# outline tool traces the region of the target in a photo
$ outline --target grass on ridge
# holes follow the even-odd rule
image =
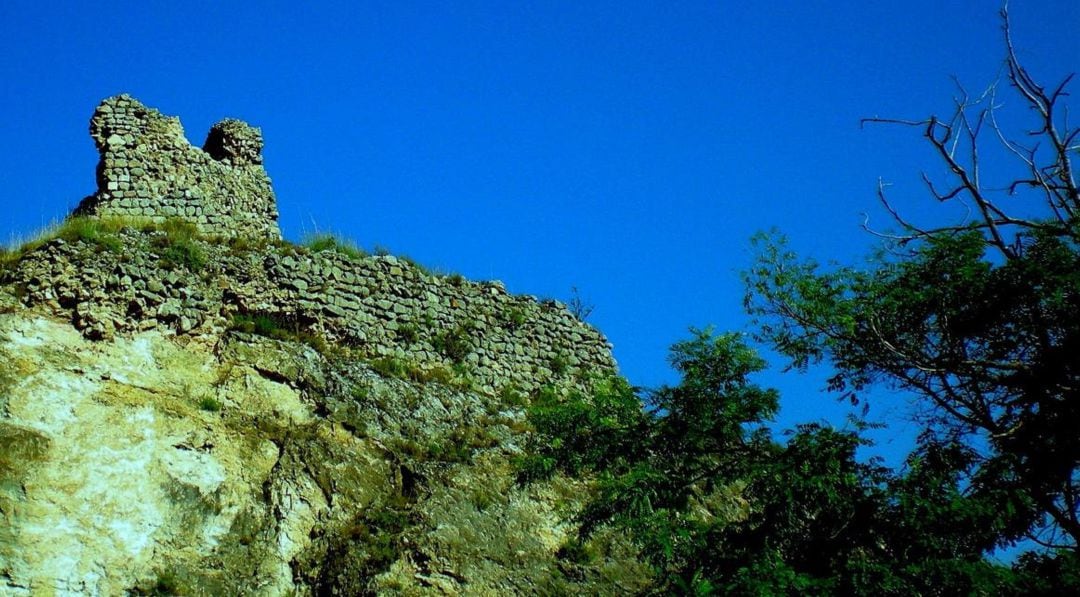
[[[194,224],[179,218],[171,218],[159,223],[147,218],[112,216],[99,217],[75,216],[52,224],[30,236],[28,240],[14,236],[7,247],[0,248],[0,269],[13,265],[24,255],[55,239],[61,239],[70,243],[83,242],[95,246],[100,250],[118,253],[124,251],[124,241],[118,236],[122,231],[129,230],[148,232],[161,231],[164,235],[154,240],[154,245],[161,249],[163,264],[170,267],[186,267],[195,272],[206,264],[206,253],[194,242],[203,238]]]
[[[153,227],[165,233],[164,236],[155,239],[153,244],[161,249],[161,259],[162,265],[172,268],[184,267],[193,272],[199,272],[207,263],[207,257],[204,251],[195,241],[201,237],[197,228],[193,223],[181,219],[173,218]]]
[[[6,247],[0,247],[0,267],[12,264],[24,255],[57,238],[70,242],[82,241],[97,245],[102,249],[114,252],[121,252],[124,244],[115,236],[121,231],[127,229],[147,230],[155,225],[149,219],[122,217],[93,218],[84,216],[77,216],[54,222],[27,237],[13,235]]]
[[[313,252],[318,252],[329,251],[341,254],[353,259],[362,259],[368,256],[368,252],[354,242],[349,240],[339,238],[333,234],[327,233],[318,233],[306,236],[300,244]]]
[[[372,256],[381,257],[394,256],[402,263],[429,277],[447,278],[454,285],[462,285],[466,279],[460,274],[427,267],[409,256],[404,254],[395,255],[389,248],[380,244],[375,244],[373,250],[369,252],[354,241],[342,238],[332,233],[313,233],[303,237],[300,245],[315,253],[326,251],[335,252],[357,260]]]

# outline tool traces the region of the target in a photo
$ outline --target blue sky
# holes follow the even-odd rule
[[[200,146],[211,123],[233,116],[264,128],[266,166],[275,183],[285,235],[295,240],[312,231],[331,231],[478,279],[502,279],[513,292],[567,299],[572,285],[597,307],[590,320],[612,339],[622,370],[634,383],[651,386],[675,380],[665,361],[668,345],[685,337],[688,325],[746,330],[739,273],[750,265],[749,237],[758,230],[780,228],[800,253],[826,261],[858,262],[874,241],[860,230],[863,211],[886,228],[873,194],[879,176],[895,183],[893,194],[909,215],[937,217],[918,180],[919,169],[937,167],[913,130],[878,127],[860,131],[859,118],[870,116],[918,117],[949,111],[953,75],[975,90],[997,78],[1003,58],[996,1],[830,2],[352,2],[332,3],[176,2],[44,3],[7,0],[0,7],[0,78],[7,87],[0,99],[0,235],[25,234],[64,215],[93,188],[97,155],[86,131],[89,116],[102,98],[125,91],[183,121],[189,139]],[[1080,3],[1073,1],[1012,2],[1013,29],[1020,55],[1036,76],[1049,82],[1080,68]],[[821,393],[821,379],[770,372],[761,379],[785,393],[781,425],[821,418],[841,422],[846,409]],[[878,438],[887,457],[899,455],[910,435],[901,399],[883,395],[870,414],[896,423]]]

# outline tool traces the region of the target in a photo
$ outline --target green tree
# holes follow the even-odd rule
[[[765,363],[736,335],[698,331],[672,348],[671,363],[681,376],[679,384],[644,393],[621,382],[599,386],[595,393],[538,395],[528,412],[535,429],[523,467],[523,480],[560,472],[594,478],[596,489],[577,519],[583,541],[599,526],[612,525],[634,540],[657,571],[657,594],[1047,595],[1080,593],[1077,511],[1080,453],[1080,235],[1080,201],[1070,162],[1080,135],[1060,118],[1065,84],[1049,90],[1037,85],[1015,58],[1004,13],[1009,83],[1036,115],[1040,147],[1012,142],[997,121],[993,90],[974,100],[960,97],[950,118],[902,123],[917,125],[954,179],[948,188],[925,178],[938,201],[968,201],[979,215],[974,221],[924,228],[903,219],[879,186],[879,196],[901,230],[886,236],[871,268],[823,267],[796,257],[779,238],[759,237],[760,259],[748,275],[748,307],[758,320],[761,336],[800,367],[823,361],[835,371],[828,386],[856,404],[873,384],[890,384],[918,398],[923,434],[899,472],[857,458],[865,423],[854,422],[848,431],[817,425],[800,425],[783,441],[774,440],[766,425],[777,411],[777,394],[752,382]],[[980,162],[987,135],[1022,165],[1026,174],[1005,184],[985,184]],[[991,560],[988,553],[1027,537],[1048,549],[1024,554],[1010,567]],[[1022,205],[1023,218],[1002,210],[1006,200]]]
[[[620,380],[599,380],[591,393],[574,392],[564,397],[553,391],[542,391],[529,407],[529,419],[535,429],[527,454],[520,462],[522,480],[528,481],[560,471],[572,475],[589,474],[597,479],[597,491],[578,518],[583,539],[602,525],[615,525],[627,531],[659,571],[665,587],[682,592],[708,593],[716,574],[709,561],[716,551],[717,530],[741,514],[741,481],[774,447],[763,425],[777,410],[777,393],[751,384],[749,377],[765,364],[736,334],[714,334],[708,330],[694,330],[691,338],[672,347],[671,363],[682,376],[681,384],[645,393]]]
[[[847,431],[816,425],[800,425],[783,444],[773,440],[765,425],[778,409],[776,392],[756,386],[750,378],[765,365],[738,335],[695,331],[691,338],[672,346],[671,361],[682,377],[678,384],[641,394],[623,382],[602,382],[593,394],[541,392],[528,411],[535,429],[528,456],[521,461],[524,480],[555,473],[596,476],[596,491],[577,518],[583,540],[600,526],[614,525],[634,540],[658,572],[658,594],[981,594],[1019,591],[1020,581],[1009,569],[988,561],[984,554],[998,537],[994,529],[984,527],[986,504],[962,494],[961,475],[973,455],[964,446],[933,443],[913,454],[903,475],[857,459],[856,451],[864,443],[858,425]],[[1062,562],[1038,563],[1044,569]]]
[[[947,509],[954,499],[966,505],[958,523],[968,531],[952,540],[969,542],[969,548],[989,549],[1027,538],[1053,549],[1075,553],[1080,539],[1080,414],[1080,193],[1074,171],[1080,131],[1067,123],[1066,80],[1054,87],[1040,86],[1018,60],[1012,44],[1006,11],[1002,11],[1008,84],[1035,120],[1023,143],[1010,136],[999,116],[995,87],[975,99],[961,93],[949,117],[914,121],[873,119],[918,127],[932,152],[949,173],[947,183],[922,175],[935,200],[970,205],[973,219],[934,227],[921,226],[901,216],[879,184],[878,196],[899,227],[897,234],[878,233],[884,245],[871,268],[837,267],[827,269],[797,257],[777,236],[758,237],[759,259],[747,276],[749,309],[757,318],[762,338],[788,356],[796,368],[825,361],[835,372],[828,385],[843,397],[857,402],[870,385],[884,383],[918,397],[918,418],[924,429],[919,441],[920,467],[930,458],[946,458],[949,480],[922,502]],[[917,467],[907,476],[928,492],[936,487]],[[996,180],[984,167],[994,148],[1001,155],[993,164],[1003,173]],[[932,518],[940,513],[925,511],[919,516]]]

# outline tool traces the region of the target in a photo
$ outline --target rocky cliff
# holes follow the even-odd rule
[[[575,530],[571,520],[590,481],[562,478],[526,485],[517,483],[514,462],[530,433],[523,411],[533,391],[569,392],[615,370],[606,339],[555,302],[509,295],[501,285],[433,275],[393,256],[366,257],[331,244],[303,247],[279,240],[276,203],[261,161],[260,131],[233,119],[214,126],[202,150],[188,144],[178,123],[126,96],[105,100],[92,117],[91,133],[102,155],[97,189],[65,224],[16,250],[0,253],[0,595],[93,595],[622,594],[648,587],[648,572],[622,538],[599,533],[587,546],[590,558],[570,557],[565,547]]]

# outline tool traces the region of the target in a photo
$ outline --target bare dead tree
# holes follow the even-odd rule
[[[925,172],[920,175],[929,192],[940,202],[958,202],[967,207],[968,215],[958,224],[936,227],[921,226],[901,215],[886,195],[887,183],[879,181],[877,198],[901,229],[899,234],[888,234],[871,229],[867,218],[862,226],[868,231],[903,246],[916,240],[977,229],[983,232],[987,243],[1006,259],[1016,258],[1023,249],[1022,232],[1036,231],[1080,241],[1080,194],[1073,161],[1080,151],[1080,128],[1070,123],[1068,107],[1064,102],[1073,73],[1051,87],[1040,84],[1022,64],[1013,45],[1007,2],[1000,10],[1006,53],[1004,70],[1009,86],[1034,116],[1034,123],[1021,138],[1009,134],[1002,126],[997,81],[975,97],[968,94],[959,82],[952,112],[946,117],[931,116],[925,119],[865,118],[860,124],[883,123],[917,127],[948,171],[948,182],[937,182]],[[988,141],[1002,150],[1021,167],[1023,174],[1003,184],[989,185],[984,181],[984,149]],[[1039,216],[1022,217],[1003,208],[1001,198],[1031,198],[1041,209],[1025,209]]]
[[[920,119],[866,118],[860,124],[879,123],[916,127],[947,174],[941,181],[922,171],[921,178],[931,196],[941,203],[961,203],[967,212],[959,222],[941,226],[923,226],[904,216],[887,195],[888,184],[879,180],[877,198],[901,231],[892,235],[871,229],[866,218],[863,228],[899,247],[915,251],[921,242],[979,230],[988,248],[1005,264],[1023,258],[1025,250],[1042,234],[1066,240],[1074,248],[1080,245],[1080,192],[1073,161],[1080,153],[1080,129],[1070,122],[1067,88],[1074,75],[1070,74],[1054,86],[1041,85],[1022,63],[1014,46],[1007,3],[1000,10],[1005,49],[1004,80],[1034,122],[1022,132],[1010,132],[1004,125],[1000,79],[977,95],[969,94],[959,82],[950,115]],[[868,332],[898,366],[889,372],[896,380],[930,398],[936,413],[925,413],[947,421],[946,429],[982,429],[990,442],[1003,451],[1020,436],[1032,433],[1033,423],[1051,409],[1074,413],[1077,388],[1069,380],[1076,365],[1075,348],[1053,321],[1042,322],[1031,349],[1014,352],[1009,361],[980,359],[971,355],[986,353],[977,341],[946,335],[926,337],[921,345],[895,348],[887,335],[878,331],[871,318]],[[1080,470],[1067,450],[1056,456],[1069,460],[1053,483],[1029,494],[1050,521],[1032,526],[1027,537],[1044,547],[1077,549],[1080,539]],[[1039,393],[1012,386],[1015,379],[1043,379],[1052,373],[1067,381],[1046,382]],[[1004,180],[991,181],[989,163],[998,176],[1005,170]],[[1049,437],[1030,442],[1057,442],[1059,438]],[[941,322],[942,329],[950,329],[948,322]],[[998,386],[986,380],[1003,380]],[[1045,354],[1041,361],[1031,354]]]
[[[587,320],[594,310],[595,306],[583,298],[576,286],[571,286],[571,295],[568,302],[568,307],[571,313],[579,320],[583,322]]]

